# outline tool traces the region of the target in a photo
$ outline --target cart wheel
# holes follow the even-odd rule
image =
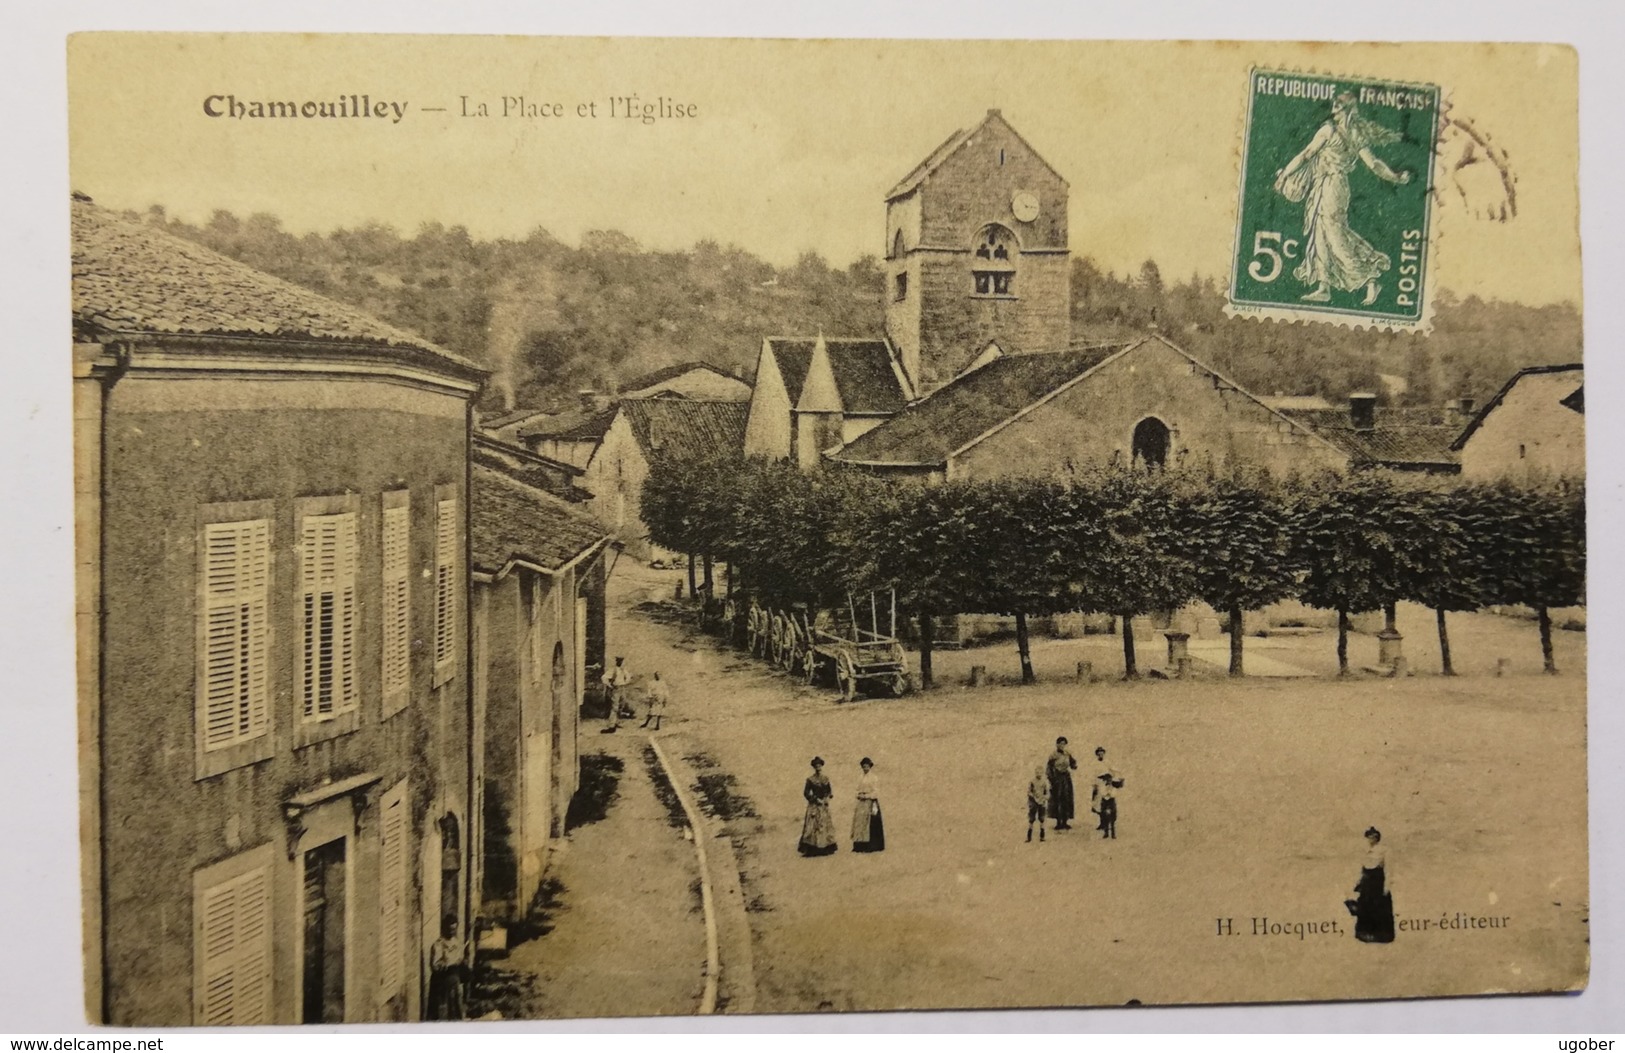
[[[909,677],[905,674],[897,674],[892,678],[891,685],[891,691],[895,697],[902,697],[908,692],[909,686]]]
[[[849,702],[854,699],[857,687],[855,666],[851,657],[843,652],[837,656],[837,679],[842,691],[842,699]]]
[[[803,673],[807,684],[812,685],[816,678],[818,659],[817,652],[810,648],[806,651],[804,658]]]

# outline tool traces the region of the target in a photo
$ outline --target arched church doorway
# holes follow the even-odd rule
[[[1170,430],[1164,422],[1155,417],[1147,417],[1138,423],[1134,430],[1132,441],[1132,462],[1149,467],[1162,467],[1166,463],[1170,446]]]

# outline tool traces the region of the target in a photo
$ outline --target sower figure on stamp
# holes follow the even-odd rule
[[[1041,764],[1035,768],[1027,789],[1027,802],[1028,824],[1026,841],[1031,843],[1034,823],[1036,822],[1041,842],[1045,840],[1045,822],[1050,796],[1050,789],[1045,767]]]
[[[1072,772],[1078,768],[1077,762],[1067,749],[1068,741],[1064,736],[1056,739],[1056,748],[1047,761],[1047,773],[1050,786],[1049,803],[1050,814],[1056,819],[1056,830],[1068,830],[1075,813],[1075,799]]]
[[[622,656],[617,656],[613,667],[604,674],[601,681],[606,691],[608,710],[605,726],[600,733],[612,733],[618,730],[621,717],[621,708],[624,702],[627,687],[631,684],[633,677]]]
[[[1106,749],[1098,746],[1095,751],[1098,773],[1092,784],[1092,810],[1099,818],[1098,828],[1104,839],[1116,839],[1115,827],[1118,813],[1117,793],[1124,785],[1122,778],[1106,761]]]
[[[1378,278],[1391,268],[1391,259],[1352,229],[1348,214],[1350,199],[1349,174],[1361,163],[1381,180],[1397,185],[1409,183],[1410,172],[1396,172],[1372,153],[1372,148],[1400,141],[1400,134],[1360,115],[1353,93],[1344,92],[1333,101],[1331,118],[1321,125],[1309,143],[1277,173],[1273,187],[1290,201],[1304,203],[1302,261],[1293,272],[1298,281],[1315,287],[1300,299],[1316,303],[1330,302],[1332,287],[1348,293],[1365,286],[1364,307],[1375,303],[1380,287]]]

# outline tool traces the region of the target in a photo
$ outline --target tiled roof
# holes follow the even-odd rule
[[[886,200],[890,201],[913,190],[963,145],[972,139],[987,125],[996,119],[1003,124],[1017,140],[1023,143],[1036,159],[1059,178],[1060,174],[1039,155],[1018,131],[1005,120],[999,110],[994,109],[989,111],[982,120],[970,128],[957,131],[933,151],[884,196]]]
[[[836,460],[872,464],[937,465],[945,463],[951,453],[1045,397],[1066,382],[1084,374],[1130,344],[1113,345],[1064,351],[1002,356],[958,378],[902,411],[899,415],[853,441],[833,455]]]
[[[625,381],[619,387],[624,391],[635,391],[673,379],[695,370],[706,370],[729,379],[745,382],[733,372],[706,362],[696,360],[673,364]]]
[[[622,400],[618,410],[625,415],[639,445],[646,453],[682,456],[700,456],[717,453],[742,450],[749,403],[736,401],[646,398]]]
[[[799,402],[802,388],[806,379],[816,341],[812,339],[778,338],[769,338],[767,342],[778,366],[787,391],[790,404],[794,406]]]
[[[459,372],[483,372],[477,363],[352,308],[149,225],[128,219],[76,196],[72,206],[72,307],[75,326],[100,334],[137,334],[275,338],[409,350],[460,367]]]
[[[1545,375],[1575,373],[1574,381],[1578,384],[1583,378],[1583,364],[1579,363],[1527,367],[1518,371],[1479,412],[1455,440],[1452,449],[1459,451],[1483,422],[1502,402],[1511,390],[1521,381],[1528,377]],[[1583,395],[1577,390],[1559,398],[1559,403],[1583,414]],[[1570,403],[1578,397],[1581,401],[1577,406]]]
[[[472,560],[476,570],[495,574],[516,560],[555,571],[606,538],[609,533],[590,516],[557,497],[522,482],[493,467],[477,463],[472,467]]]
[[[592,493],[574,484],[585,471],[580,467],[537,454],[486,435],[476,434],[471,442],[471,458],[474,462],[503,472],[535,488],[545,490],[568,501],[582,503],[591,499]]]
[[[1459,458],[1450,448],[1460,430],[1459,424],[1443,419],[1438,411],[1423,408],[1409,409],[1381,407],[1375,410],[1374,428],[1367,430],[1354,429],[1348,409],[1304,410],[1282,410],[1284,415],[1309,427],[1313,432],[1345,453],[1357,464],[1403,466],[1431,465],[1443,468],[1459,465]]]
[[[891,366],[891,349],[883,339],[838,337],[823,339],[845,413],[895,413],[908,401],[896,372]],[[817,340],[779,337],[767,340],[778,365],[792,406],[798,403],[809,371]]]
[[[907,399],[897,372],[893,367],[891,349],[884,340],[868,339],[826,339],[825,344],[844,412],[850,414],[893,414],[904,408]]]
[[[498,429],[514,424],[523,422],[531,418],[550,415],[549,411],[536,409],[516,409],[483,417],[480,421],[481,428]]]
[[[519,434],[522,439],[543,438],[562,441],[591,442],[601,441],[616,416],[616,407],[612,406],[607,409],[586,413],[579,411],[557,415],[534,423],[521,429]]]

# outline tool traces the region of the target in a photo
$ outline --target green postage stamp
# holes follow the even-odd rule
[[[1238,214],[1227,311],[1231,314],[1408,329],[1426,328],[1429,315],[1432,162],[1441,106],[1438,86],[1254,69],[1250,75]]]

